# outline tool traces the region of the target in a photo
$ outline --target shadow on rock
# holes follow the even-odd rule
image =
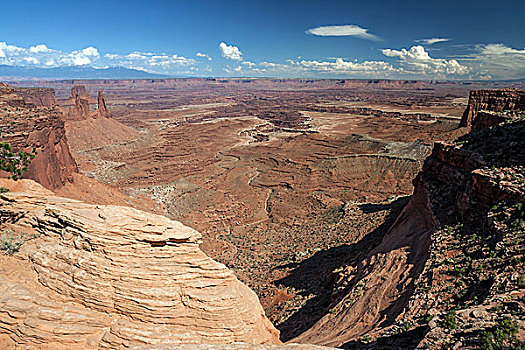
[[[377,341],[366,343],[359,341],[352,341],[344,344],[341,348],[345,349],[360,350],[409,350],[416,349],[419,344],[429,330],[428,325],[423,327],[418,327],[412,330],[400,334],[378,339]]]
[[[318,252],[302,262],[287,276],[275,282],[276,286],[292,287],[304,296],[312,296],[303,306],[282,323],[276,326],[281,331],[281,341],[286,342],[301,334],[328,313],[331,302],[332,289],[334,282],[333,271],[342,266],[357,266],[368,254],[372,250],[381,243],[384,236],[408,201],[410,197],[403,197],[387,205],[381,205],[382,209],[369,207],[370,210],[389,210],[389,214],[383,223],[365,236],[358,242],[349,245],[345,245]]]

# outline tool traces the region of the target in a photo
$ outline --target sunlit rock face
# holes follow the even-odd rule
[[[58,197],[31,180],[17,182],[2,180],[2,186],[12,189],[0,198],[1,219],[5,230],[36,238],[26,241],[14,257],[2,256],[0,266],[4,277],[0,283],[0,328],[7,331],[12,342],[19,345],[45,345],[111,348],[143,344],[161,344],[201,343],[220,344],[236,342],[255,343],[279,343],[278,332],[267,319],[255,293],[243,284],[223,265],[209,258],[199,249],[200,233],[166,217],[145,213],[129,207],[88,205],[82,202]]]

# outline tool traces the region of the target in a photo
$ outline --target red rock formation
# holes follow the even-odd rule
[[[67,120],[83,120],[89,117],[90,116],[90,112],[89,101],[80,97],[81,96],[77,95],[75,97],[75,105],[68,109],[67,114]]]
[[[88,101],[88,104],[93,104],[97,102],[95,101],[87,91],[84,85],[76,85],[71,88],[71,94],[66,101],[63,102],[62,105],[67,106],[76,104],[76,98],[77,96],[84,100]]]
[[[97,100],[98,108],[92,112],[89,105],[95,103],[95,101],[87,92],[84,86],[74,86],[71,91],[71,97],[63,103],[63,106],[71,105],[73,106],[63,112],[68,120],[74,120],[76,121],[102,117],[103,118],[111,117],[111,112],[108,110],[106,101],[101,91],[98,92],[98,98]]]
[[[313,326],[293,341],[339,346],[357,339],[364,335],[375,337],[379,334],[392,335],[385,328],[404,323],[409,324],[426,315],[430,304],[434,305],[434,315],[447,310],[442,300],[422,295],[415,296],[417,283],[426,269],[430,277],[434,267],[428,257],[440,253],[431,251],[432,244],[440,238],[433,236],[437,229],[460,224],[468,228],[466,234],[486,236],[494,225],[489,211],[495,205],[525,203],[525,190],[523,183],[525,156],[520,150],[525,148],[523,115],[512,123],[490,129],[483,129],[464,136],[455,144],[436,143],[430,156],[426,159],[422,170],[414,181],[415,190],[410,201],[379,245],[361,262],[351,269],[352,273],[347,276],[348,289],[327,315],[322,318]],[[506,90],[477,92],[471,93],[471,103],[464,116],[475,126],[478,109],[501,110],[520,108],[524,94],[520,92]],[[486,120],[486,124],[493,125],[502,120],[496,115],[494,120]],[[422,344],[415,340],[418,348],[422,348]],[[422,284],[421,293],[428,287]],[[513,271],[506,271],[507,279]],[[493,300],[503,300],[497,296]],[[504,274],[500,268],[497,273]],[[436,284],[444,282],[437,279]],[[471,326],[466,324],[464,330]],[[520,237],[515,235],[514,241]]]
[[[0,88],[0,104],[5,106],[0,115],[1,121],[4,126],[14,122],[14,126],[9,133],[5,133],[5,141],[9,142],[15,149],[28,151],[35,147],[37,148],[37,153],[23,177],[33,179],[49,189],[58,189],[72,179],[72,174],[78,171],[77,164],[70,154],[61,113],[56,110],[50,110],[32,109],[11,87]]]
[[[99,117],[111,117],[111,113],[108,109],[107,107],[106,100],[103,95],[102,91],[99,90],[98,93],[98,108],[97,110]]]
[[[468,105],[462,117],[460,125],[462,127],[471,127],[475,130],[490,126],[487,122],[492,119],[494,125],[500,122],[499,118],[489,117],[483,117],[478,120],[478,115],[480,111],[487,111],[498,112],[508,110],[521,110],[525,109],[525,90],[507,89],[503,89],[501,90],[475,90],[470,92]]]

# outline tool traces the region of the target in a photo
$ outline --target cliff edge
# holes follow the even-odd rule
[[[517,90],[471,92],[470,102],[463,119],[473,130],[452,143],[436,143],[430,156],[426,159],[422,170],[414,181],[415,190],[409,202],[378,246],[363,261],[342,270],[347,272],[342,278],[345,289],[339,291],[330,311],[311,328],[299,336],[294,341],[361,349],[472,348],[499,348],[523,345],[525,340],[525,175],[525,113],[521,108],[525,92]],[[479,118],[481,111],[490,111],[483,119]]]

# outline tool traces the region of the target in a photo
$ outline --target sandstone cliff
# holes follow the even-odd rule
[[[502,121],[504,116],[493,113],[487,117],[484,112],[497,112],[519,110],[525,110],[525,91],[513,89],[504,89],[500,90],[475,90],[470,92],[468,104],[466,109],[462,117],[460,127],[472,127],[475,131],[486,127],[493,126],[488,124],[490,122],[494,125]],[[484,116],[479,118],[480,114]]]
[[[0,216],[3,227],[27,239],[16,256],[2,256],[0,266],[3,278],[0,282],[0,331],[8,334],[12,342],[21,346],[28,346],[118,348],[138,345],[196,343],[222,344],[235,342],[258,343],[279,343],[278,332],[267,319],[255,293],[238,281],[230,270],[209,258],[199,249],[200,235],[197,231],[161,216],[146,213],[126,207],[89,205],[78,201],[57,197],[31,180],[12,181],[2,180],[1,185],[10,188],[11,192],[0,195]]]
[[[523,264],[525,236],[525,156],[522,151],[525,147],[525,115],[519,109],[518,99],[508,100],[510,91],[483,92],[483,104],[472,103],[464,114],[473,116],[470,126],[477,125],[478,130],[460,138],[453,144],[437,143],[414,182],[415,190],[411,199],[379,246],[357,265],[348,268],[346,278],[347,287],[329,312],[312,327],[294,340],[327,345],[344,345],[357,348],[380,348],[399,349],[431,347],[475,348],[494,340],[494,332],[502,332],[502,327],[507,327],[508,335],[500,345],[516,344],[524,337],[525,315],[525,268]],[[476,109],[501,110],[489,123],[493,127],[484,129],[476,122]],[[519,92],[512,91],[512,96],[520,96]],[[495,106],[485,101],[497,101]]]
[[[21,88],[14,89],[7,85],[0,87],[0,119],[3,128],[13,125],[8,132],[4,132],[5,140],[18,150],[30,150],[35,146],[38,153],[31,163],[24,177],[32,179],[40,183],[47,188],[54,190],[63,186],[72,179],[72,174],[78,171],[76,163],[70,154],[61,113],[52,106],[54,102],[50,104],[51,108],[37,108],[32,104],[26,102],[25,97],[34,102],[35,98],[31,88],[26,92]],[[53,93],[51,100],[56,100]]]

